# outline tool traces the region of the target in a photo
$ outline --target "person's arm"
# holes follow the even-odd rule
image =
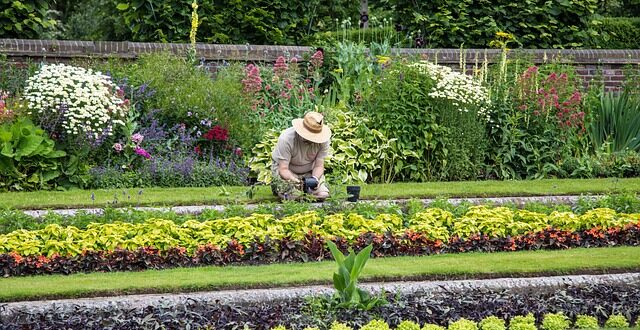
[[[279,161],[278,162],[278,172],[280,176],[283,180],[290,181],[297,183],[300,183],[300,181],[296,175],[292,173],[289,169],[289,161],[281,160]]]
[[[312,176],[319,180],[323,175],[324,173],[324,159],[319,159],[315,161],[314,167],[312,170]]]

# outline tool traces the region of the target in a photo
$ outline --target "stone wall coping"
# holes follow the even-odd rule
[[[163,43],[96,41],[43,40],[20,39],[0,39],[0,54],[4,54],[8,57],[59,58],[100,58],[115,57],[129,59],[134,59],[142,54],[163,51],[167,51],[177,54],[185,54],[191,44]],[[509,57],[523,56],[530,59],[535,63],[542,63],[546,61],[556,61],[580,64],[640,64],[640,49],[611,50],[605,49],[514,49],[509,52]],[[196,45],[196,56],[207,61],[233,60],[244,61],[259,61],[272,62],[279,56],[299,57],[312,52],[316,48],[303,46],[245,45],[209,44],[200,43]],[[473,65],[477,61],[481,64],[486,58],[489,63],[496,63],[501,57],[501,49],[417,49],[395,48],[391,51],[393,55],[414,56],[445,64],[454,64],[460,62],[460,54],[464,54],[467,65]]]

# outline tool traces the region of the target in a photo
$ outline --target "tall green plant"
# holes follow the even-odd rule
[[[640,151],[640,98],[629,95],[626,91],[622,93],[611,92],[603,93],[600,98],[600,103],[598,107],[593,110],[594,117],[588,127],[588,131],[593,147],[597,150],[604,147],[605,151],[612,152],[618,152],[628,149],[636,151]]]
[[[370,256],[373,247],[371,244],[366,247],[357,254],[350,247],[349,254],[346,258],[333,242],[328,241],[328,246],[334,258],[338,265],[338,272],[333,274],[333,279],[334,287],[337,291],[335,297],[339,302],[338,307],[346,307],[344,308],[354,307],[364,309],[369,309],[385,302],[376,297],[372,298],[369,293],[357,287],[358,278]]]

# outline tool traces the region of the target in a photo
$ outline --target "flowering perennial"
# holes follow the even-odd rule
[[[7,104],[7,100],[9,97],[9,93],[5,91],[0,90],[0,122],[4,120],[4,119],[8,119],[12,117],[13,115],[13,111],[9,108]]]
[[[436,81],[436,85],[429,91],[428,95],[435,99],[449,100],[458,111],[462,112],[477,111],[478,116],[489,119],[488,107],[491,103],[487,89],[481,83],[471,76],[454,71],[449,67],[437,65],[426,61],[421,61],[412,65],[420,69],[421,72],[429,76]]]
[[[124,100],[124,93],[116,87],[108,76],[82,68],[61,64],[50,64],[42,66],[38,72],[27,80],[25,91],[25,98],[28,102],[29,108],[36,113],[39,118],[48,118],[52,116],[61,116],[61,133],[71,136],[86,137],[95,141],[102,139],[104,135],[109,136],[113,134],[115,127],[124,124],[123,120],[128,110],[128,100]],[[63,109],[64,113],[58,113]]]
[[[220,125],[216,125],[203,135],[204,138],[210,141],[214,140],[219,141],[227,141],[228,139],[228,130],[219,126]]]
[[[582,95],[573,82],[566,73],[560,73],[552,72],[547,75],[540,73],[538,67],[532,66],[527,69],[520,77],[518,82],[520,107],[519,105],[518,110],[533,114],[534,119],[539,118],[546,122],[555,122],[560,128],[573,129],[580,131],[585,131],[584,125],[585,113],[582,108]]]

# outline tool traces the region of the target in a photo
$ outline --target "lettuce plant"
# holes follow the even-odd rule
[[[545,314],[542,323],[542,330],[565,330],[570,328],[570,322],[567,316],[561,312],[559,313],[551,313]]]
[[[620,314],[611,314],[605,323],[605,328],[615,328],[613,329],[622,328],[629,328],[629,323],[627,319],[624,315]]]
[[[575,320],[574,328],[579,329],[598,329],[600,328],[599,323],[597,318],[593,316],[580,314],[576,318],[576,322]]]

